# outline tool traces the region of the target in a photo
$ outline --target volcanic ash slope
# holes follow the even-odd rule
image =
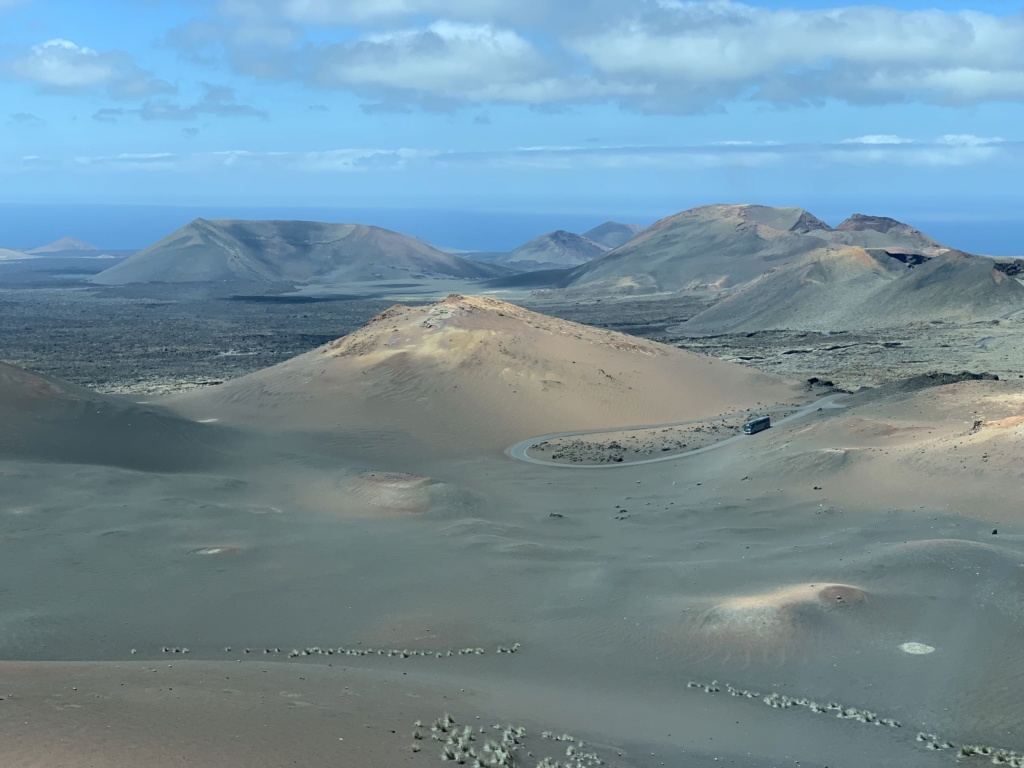
[[[684,333],[709,334],[775,329],[814,330],[854,330],[933,321],[968,322],[996,319],[1024,308],[1024,286],[998,270],[991,259],[951,250],[913,266],[885,254],[853,247],[817,252],[766,275],[676,328]]]
[[[856,498],[857,503],[908,509],[931,507],[955,510],[958,514],[990,520],[993,524],[1024,521],[1017,502],[1020,477],[1019,457],[1024,437],[1024,381],[967,380],[905,392],[889,387],[867,390],[846,400],[847,409],[836,411],[830,418],[796,425],[783,442],[763,445],[757,456],[750,456],[748,470],[755,483],[759,477],[771,483],[785,480],[791,489],[810,499],[830,496],[841,504]],[[825,487],[825,492],[809,492],[816,486]]]
[[[754,205],[710,205],[681,212],[659,221],[608,254],[575,269],[569,274],[567,286],[588,292],[649,293],[703,288],[724,289],[747,283],[775,266],[827,245],[830,227],[801,208],[772,208]]]
[[[844,317],[866,302],[874,292],[907,271],[907,265],[887,256],[870,253],[862,248],[850,247],[817,251],[790,265],[773,270],[693,318],[677,329],[686,333],[725,333],[774,328],[798,328],[811,327],[825,329],[841,326]]]
[[[173,416],[163,410],[96,393],[60,380],[39,375],[11,365],[0,363],[0,460],[36,461],[109,466],[152,471],[182,471],[219,464],[225,454],[220,446],[226,436],[220,431]]]
[[[498,451],[523,438],[557,432],[683,421],[797,399],[800,389],[791,382],[736,365],[663,345],[542,315],[494,299],[453,295],[434,305],[412,308],[398,305],[379,315],[361,330],[296,358],[214,388],[185,393],[171,400],[172,407],[193,418],[308,430],[393,430],[406,448],[450,455],[473,455],[479,451]]]

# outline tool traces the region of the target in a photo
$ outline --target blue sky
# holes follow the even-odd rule
[[[8,205],[164,205],[185,212],[336,213],[419,209],[565,216],[567,221],[621,217],[641,222],[711,201],[799,205],[834,223],[853,211],[897,216],[931,232],[956,225],[978,233],[990,222],[1001,231],[973,249],[1024,253],[1018,228],[1024,160],[1024,15],[1021,3],[1000,1],[857,6],[820,2],[742,3],[725,0],[213,0],[0,0],[0,217],[1,244],[23,239]]]

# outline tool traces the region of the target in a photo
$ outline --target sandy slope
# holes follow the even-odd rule
[[[793,384],[745,368],[651,342],[543,316],[497,300],[454,295],[431,307],[393,307],[357,332],[297,358],[214,388],[184,394],[168,401],[177,412],[196,418],[217,418],[230,423],[313,429],[390,429],[415,441],[421,450],[448,455],[472,455],[481,450],[496,452],[525,437],[557,431],[681,421],[791,400],[802,394]]]
[[[828,420],[798,428],[784,450],[769,452],[766,457],[773,471],[785,476],[821,474],[836,490],[840,489],[860,501],[910,505],[915,498],[937,495],[961,514],[989,518],[1011,491],[1003,480],[1020,475],[1014,455],[1024,440],[1024,386],[1017,382],[967,381],[909,393],[893,394],[873,402],[866,402]]]

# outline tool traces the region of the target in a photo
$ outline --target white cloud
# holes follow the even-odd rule
[[[421,16],[490,21],[511,18],[522,18],[541,12],[546,4],[545,0],[256,0],[224,0],[223,9],[235,15],[252,15],[258,12],[274,12],[295,23],[321,25],[358,24],[386,19],[417,17]]]
[[[950,104],[968,104],[989,101],[1024,101],[1024,63],[1005,69],[987,69],[981,66],[958,66],[955,57],[949,66],[936,65],[929,67],[923,64],[906,68],[905,71],[871,71],[857,91],[865,98],[875,97],[879,99],[887,94],[918,94],[922,100]],[[1020,34],[1021,39],[1013,44],[1019,45],[1024,44],[1024,34]]]
[[[808,103],[831,98],[854,102],[900,102],[967,103],[999,99],[1024,100],[1024,14],[1001,17],[975,12],[909,11],[879,7],[852,7],[812,10],[771,9],[722,0],[715,2],[662,2],[595,30],[567,34],[565,43],[607,80],[621,79],[653,85],[656,95],[635,104],[642,108],[666,111],[700,109],[724,99],[749,98],[779,103]]]
[[[101,108],[93,114],[94,121],[106,123],[117,123],[122,118],[130,115],[137,116],[144,120],[193,121],[202,116],[231,117],[254,117],[265,119],[269,116],[267,112],[247,104],[237,102],[234,88],[203,83],[204,95],[193,104],[186,106],[164,99],[144,101],[140,107],[135,109],[115,108]]]
[[[841,164],[853,164],[862,165],[868,163],[882,165],[895,165],[913,167],[953,167],[983,164],[994,160],[1000,155],[990,148],[961,148],[955,151],[932,148],[921,148],[906,152],[894,152],[890,150],[878,149],[854,153],[843,150],[838,150],[826,153],[823,158],[827,162]]]
[[[76,88],[96,86],[108,81],[115,75],[116,71],[112,63],[90,48],[78,46],[71,41],[60,39],[54,39],[32,47],[27,55],[15,61],[12,66],[16,73],[41,85],[58,88]]]
[[[980,165],[998,161],[1019,161],[1024,159],[1023,147],[1017,146],[1006,151],[994,144],[983,145],[953,144],[940,139],[926,144],[914,142],[909,145],[870,146],[866,145],[857,150],[846,147],[825,149],[820,158],[825,163],[864,165],[862,164],[894,165],[914,167],[952,167]]]
[[[579,0],[559,4],[546,0],[219,0],[214,14],[173,31],[167,40],[195,60],[226,62],[238,73],[267,79],[304,80],[323,87],[351,91],[388,108],[398,105],[443,108],[482,103],[522,103],[549,109],[582,102],[613,102],[640,112],[684,113],[718,109],[733,101],[754,101],[776,105],[821,105],[832,99],[854,104],[908,102],[965,105],[997,101],[1024,101],[1024,13],[993,14],[970,11],[913,10],[868,5],[815,9],[771,8],[728,0]]]
[[[295,170],[320,173],[331,172],[351,172],[378,169],[400,170],[418,162],[429,160],[442,155],[441,151],[402,148],[394,150],[386,150],[346,149],[317,152],[300,153],[293,158]]]
[[[996,137],[983,137],[970,134],[947,134],[937,138],[937,143],[945,145],[958,146],[972,146],[972,147],[993,145],[1002,143],[1004,139]]]
[[[408,148],[391,149],[369,148],[346,148],[315,152],[229,150],[180,154],[163,152],[145,153],[125,153],[103,156],[80,156],[73,158],[72,164],[82,169],[134,172],[170,171],[177,172],[218,172],[228,170],[248,171],[283,170],[292,172],[316,174],[333,173],[357,173],[373,171],[398,171],[419,163],[425,163],[444,154],[440,151]]]
[[[184,107],[171,102],[161,101],[144,103],[138,112],[143,120],[193,120],[204,115],[223,117],[255,117],[265,119],[269,116],[267,112],[247,104],[239,103],[236,98],[235,89],[229,87],[203,83],[204,95],[194,104]]]
[[[657,169],[692,170],[723,167],[752,168],[778,165],[786,161],[786,154],[761,148],[747,148],[742,151],[731,152],[712,146],[674,147],[611,146],[594,148],[540,148],[491,153],[481,159],[470,155],[450,160],[462,163],[484,160],[485,164],[499,169],[576,171],[581,170],[642,170]]]
[[[532,43],[513,31],[488,25],[438,21],[425,28],[371,34],[359,40],[330,46],[320,54],[315,67],[315,83],[327,87],[352,89],[360,93],[379,95],[382,100],[408,100],[427,105],[442,106],[470,102],[503,102],[542,103],[572,99],[589,85],[566,74],[554,72],[549,60]]]
[[[781,142],[775,141],[762,141],[740,140],[721,140],[719,141],[712,142],[712,146],[730,147],[728,146],[739,147],[766,146],[777,146],[781,144]]]
[[[122,153],[117,155],[104,157],[78,156],[74,158],[73,163],[81,168],[90,168],[139,171],[148,172],[172,172],[180,170],[178,164],[179,156],[172,153],[162,152],[155,153]]]
[[[846,144],[881,145],[896,145],[913,143],[913,139],[905,138],[896,135],[886,134],[873,134],[853,138],[845,139],[840,142]]]
[[[173,87],[137,66],[128,54],[121,52],[99,52],[64,39],[53,39],[32,47],[22,56],[7,63],[6,70],[15,77],[33,83],[43,91],[69,92],[103,89],[112,97],[119,99],[143,98],[154,94],[173,92]]]
[[[426,170],[432,172],[454,169],[543,171],[628,170],[669,169],[682,171],[715,168],[787,168],[796,163],[803,168],[855,165],[879,165],[913,167],[950,167],[980,165],[994,163],[1024,165],[1024,142],[952,143],[941,137],[931,140],[886,144],[839,141],[829,144],[793,144],[758,142],[672,146],[533,146],[491,151],[467,152],[427,148],[343,148],[321,151],[266,151],[232,150],[178,154],[162,152],[75,157],[70,164],[81,169],[152,172],[157,170],[188,173],[281,171],[303,174],[340,174]]]

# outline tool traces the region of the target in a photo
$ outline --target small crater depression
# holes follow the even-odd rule
[[[189,554],[200,555],[214,555],[235,554],[241,552],[243,548],[236,546],[212,546],[208,547],[204,547],[191,550]]]
[[[845,585],[833,584],[825,587],[819,590],[818,597],[821,601],[827,604],[839,604],[852,605],[864,602],[866,599],[866,593],[862,590],[855,587]]]
[[[761,593],[733,595],[698,612],[687,622],[698,645],[704,645],[712,654],[730,656],[735,654],[748,660],[756,656],[773,657],[783,660],[800,648],[806,650],[831,643],[846,633],[853,616],[858,615],[868,601],[868,594],[858,587],[839,583],[817,583],[792,585]]]
[[[925,655],[933,653],[936,649],[934,647],[918,642],[907,642],[900,645],[899,647],[903,652],[914,655]]]

